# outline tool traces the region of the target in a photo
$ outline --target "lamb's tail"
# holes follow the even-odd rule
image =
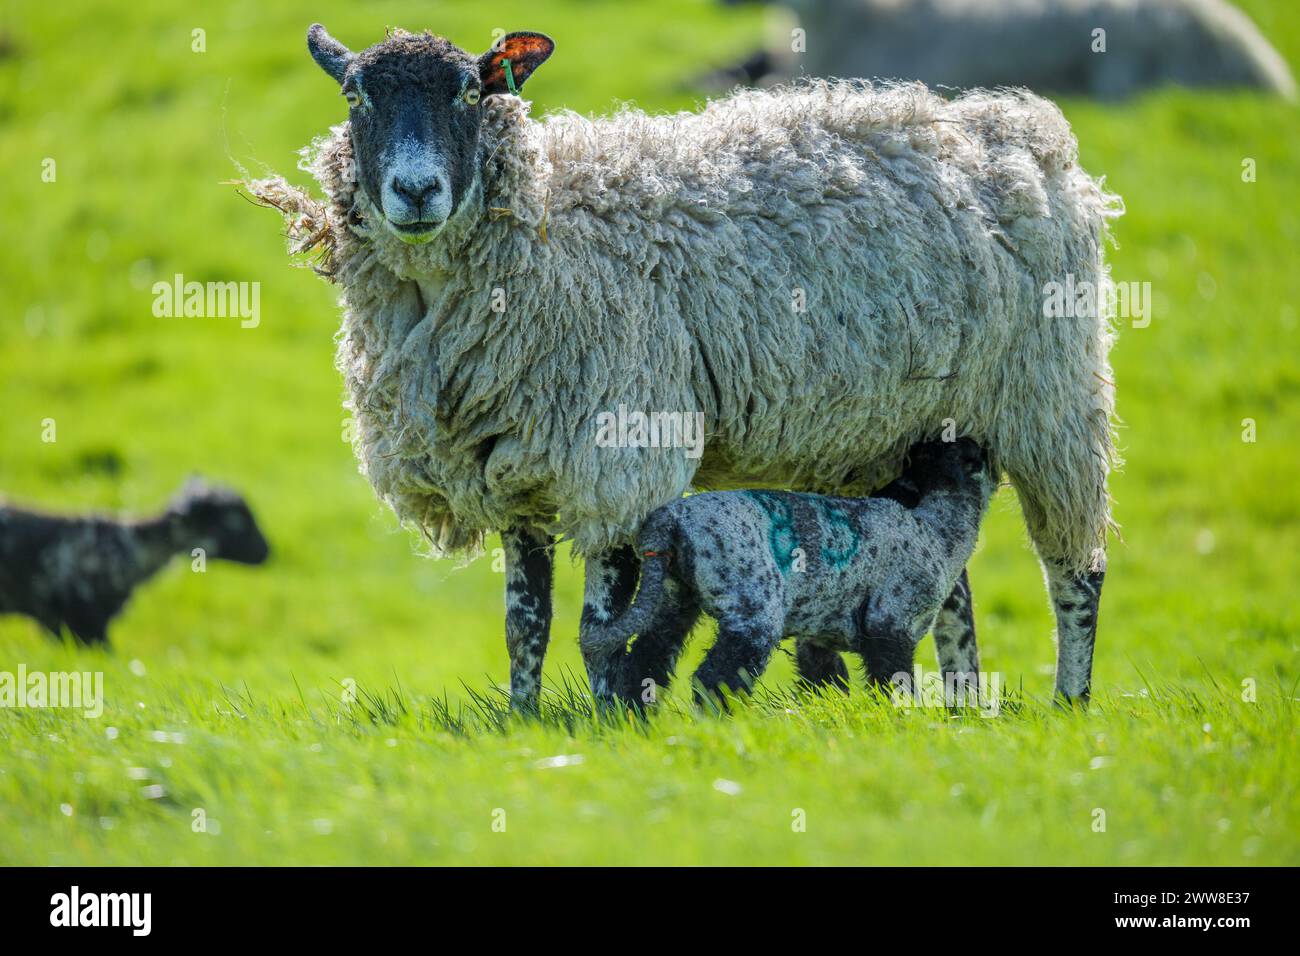
[[[623,650],[631,637],[640,633],[649,623],[663,600],[664,584],[668,555],[666,551],[644,551],[639,588],[633,603],[621,616],[611,622],[591,626],[582,633],[580,641],[584,655],[600,655]]]

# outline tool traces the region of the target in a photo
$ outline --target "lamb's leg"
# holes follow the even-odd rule
[[[87,646],[107,646],[108,640],[106,622],[80,630],[74,631],[74,635],[78,641]]]
[[[863,658],[869,683],[883,690],[895,688],[911,691],[915,643],[911,634],[902,630],[872,635],[865,635],[859,638],[857,650]]]
[[[1104,569],[1080,574],[1045,559],[1044,566],[1057,624],[1057,657],[1055,695],[1062,702],[1087,702],[1090,695],[1091,674],[1100,598],[1104,577]]]
[[[623,695],[630,701],[648,705],[654,698],[649,694],[668,687],[678,658],[689,634],[699,617],[701,609],[696,595],[669,578],[665,583],[665,598],[651,624],[633,641],[625,662]]]
[[[583,631],[595,624],[605,624],[621,615],[628,607],[634,594],[638,577],[640,562],[634,549],[629,546],[619,546],[603,553],[587,556],[584,603],[579,629]],[[583,655],[593,694],[599,701],[610,701],[619,693],[624,683],[622,678],[626,654],[621,650],[616,653]]]
[[[553,561],[551,536],[533,527],[518,527],[502,533],[505,556],[506,590],[506,640],[510,661],[512,710],[535,713],[539,704],[543,661],[549,637],[552,608]]]
[[[109,618],[100,608],[88,602],[77,601],[65,609],[67,628],[77,642],[86,646],[107,645],[107,632]]]
[[[849,690],[849,675],[847,667],[839,652],[799,639],[796,643],[796,666],[799,679],[807,685],[816,688],[829,686],[845,691]]]
[[[781,640],[781,628],[769,613],[751,617],[728,613],[720,616],[718,637],[694,676],[697,702],[726,706],[717,693],[723,687],[736,692],[747,692],[762,674],[772,653]]]
[[[978,688],[979,659],[973,612],[972,597],[967,570],[963,569],[960,577],[939,611],[932,629],[940,668],[947,689],[951,685],[956,702],[975,702]]]

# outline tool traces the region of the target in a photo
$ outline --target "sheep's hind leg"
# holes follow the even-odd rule
[[[502,533],[505,556],[506,588],[506,640],[510,661],[512,710],[535,713],[539,705],[543,661],[549,637],[552,608],[553,559],[551,537],[538,529],[523,526]]]
[[[619,546],[603,553],[587,556],[584,603],[579,629],[584,632],[594,625],[604,625],[626,612],[634,593],[639,574],[640,562],[633,547]],[[621,648],[613,652],[584,654],[584,660],[593,694],[598,701],[610,702],[623,690],[626,652]]]
[[[1039,428],[1025,428],[1023,422],[1008,433],[1033,436],[1034,449],[1019,448],[1005,441],[1000,449],[1008,475],[1016,487],[1029,534],[1042,563],[1056,620],[1057,661],[1055,691],[1058,702],[1086,704],[1090,694],[1092,666],[1105,558],[1103,548],[1110,522],[1107,476],[1115,456],[1109,422],[1113,396],[1107,387],[1109,371],[1102,362],[1076,394],[1032,396],[1033,407],[1056,408],[1058,421],[1053,425],[1039,420]],[[1033,454],[1035,449],[1052,449],[1052,455]],[[1104,344],[1093,343],[1091,351],[1104,351]],[[1056,323],[1047,323],[1043,329],[1056,329]]]
[[[903,635],[893,635],[886,637],[868,637],[862,640],[860,647],[869,682],[883,690],[895,687],[911,692],[913,675],[914,647],[910,639]]]
[[[766,615],[746,619],[732,614],[724,614],[719,619],[719,631],[717,639],[694,676],[697,703],[714,705],[725,709],[725,701],[718,695],[722,687],[740,693],[748,692],[766,668],[769,659],[781,638],[781,628]]]
[[[967,570],[963,570],[951,593],[942,606],[932,628],[939,664],[946,690],[951,687],[953,699],[950,703],[959,705],[976,702],[978,693],[979,657],[973,613],[972,595]]]
[[[798,677],[805,684],[814,688],[833,687],[846,692],[849,688],[849,675],[847,667],[839,652],[812,643],[806,640],[797,640],[795,657]]]
[[[1043,561],[1057,625],[1057,657],[1055,695],[1063,703],[1079,702],[1086,704],[1090,695],[1091,675],[1100,597],[1104,580],[1104,569],[1080,574],[1051,561]]]
[[[913,634],[905,626],[886,619],[872,629],[862,628],[854,641],[854,649],[863,657],[868,683],[886,693],[911,695],[913,691],[913,669],[915,648],[923,634]]]

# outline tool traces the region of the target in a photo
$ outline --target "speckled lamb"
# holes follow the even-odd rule
[[[853,651],[863,657],[869,679],[880,684],[910,677],[914,648],[931,626],[974,550],[982,516],[998,482],[977,444],[964,437],[952,443],[920,443],[909,454],[910,463],[903,476],[920,498],[911,510],[890,497],[848,498],[768,491],[713,492],[680,499],[652,512],[638,538],[638,549],[644,558],[640,587],[633,605],[612,624],[589,630],[582,638],[584,654],[631,660],[623,651],[632,636],[646,634],[660,653],[675,657],[678,648],[665,648],[658,639],[661,619],[697,618],[701,610],[718,621],[718,637],[695,675],[697,690],[708,695],[723,687],[742,691],[761,675],[781,638],[791,636],[829,651]],[[622,696],[633,697],[638,687],[622,687]],[[631,668],[628,679],[641,680],[640,668]]]
[[[1015,485],[1056,606],[1059,638],[1057,692],[1068,699],[1087,697],[1109,509],[1106,480],[1114,459],[1108,322],[1095,312],[1044,318],[1047,283],[1103,284],[1105,226],[1119,204],[1078,166],[1075,139],[1057,107],[1024,92],[976,92],[948,101],[915,84],[879,86],[821,81],[779,90],[742,92],[690,113],[654,116],[630,108],[596,120],[563,111],[535,121],[515,92],[553,50],[549,38],[511,33],[478,58],[437,36],[400,33],[355,55],[316,25],[307,44],[316,62],[340,85],[350,118],[313,147],[306,162],[329,196],[325,206],[277,178],[248,184],[252,192],[285,211],[297,246],[321,244],[346,306],[338,349],[362,469],[382,499],[445,553],[472,551],[487,530],[504,536],[512,696],[523,706],[535,705],[549,629],[554,536],[569,536],[588,563],[583,628],[607,622],[628,606],[639,568],[631,543],[649,513],[690,489],[768,487],[852,495],[868,493],[898,474],[907,448],[953,424],[977,440]],[[645,412],[703,413],[704,449],[608,446],[598,440],[602,416],[623,406]],[[595,693],[610,693],[608,675],[588,662]],[[942,649],[953,633],[942,618],[934,634]]]
[[[195,481],[188,483],[162,514],[147,519],[125,520],[99,515],[69,517],[31,511],[0,504],[0,613],[19,613],[35,619],[56,637],[66,630],[83,643],[106,643],[109,622],[122,610],[135,587],[154,575],[179,553],[189,557],[195,548],[203,549],[205,557],[258,565],[267,559],[270,550],[246,502],[233,491]]]

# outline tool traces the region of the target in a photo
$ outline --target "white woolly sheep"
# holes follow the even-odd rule
[[[817,82],[789,89],[741,92],[694,113],[655,117],[630,108],[600,120],[562,112],[534,122],[515,91],[552,50],[544,36],[512,33],[477,59],[437,36],[399,33],[354,55],[316,25],[308,48],[348,98],[350,118],[311,150],[307,163],[330,199],[324,207],[277,178],[249,184],[252,192],[285,212],[297,247],[323,245],[346,307],[338,347],[362,470],[383,500],[445,553],[472,551],[485,531],[503,532],[512,695],[522,708],[535,705],[549,626],[553,535],[565,535],[588,561],[584,627],[606,622],[627,607],[639,569],[630,545],[647,514],[691,488],[772,487],[864,495],[898,474],[906,448],[952,424],[979,442],[1017,487],[1031,536],[1044,563],[1058,622],[1057,692],[1066,699],[1087,698],[1109,511],[1106,478],[1114,461],[1109,330],[1096,314],[1044,319],[1042,296],[1048,282],[1103,283],[1106,222],[1118,203],[1077,165],[1075,139],[1057,107],[1024,92],[974,93],[949,102],[920,86]],[[704,413],[708,433],[701,458],[682,448],[607,447],[596,439],[602,414],[620,408]],[[971,620],[964,580],[934,630],[945,670],[973,669],[956,649]],[[595,693],[611,694],[610,675],[587,661]]]
[[[1224,0],[868,0],[786,0],[804,35],[800,50],[794,51],[789,17],[774,17],[770,49],[719,75],[730,80],[757,81],[760,69],[769,71],[769,79],[804,74],[823,77],[883,77],[957,88],[1024,86],[1043,92],[1081,94],[1114,100],[1166,82],[1190,86],[1253,87],[1293,98],[1296,85],[1284,60],[1245,14]]]

